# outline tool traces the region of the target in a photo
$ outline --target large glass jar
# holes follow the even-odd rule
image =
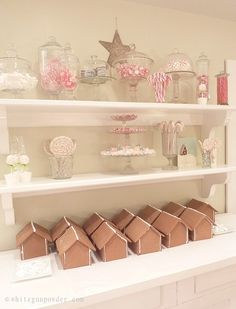
[[[25,91],[34,89],[36,86],[38,81],[35,75],[31,69],[31,65],[26,59],[18,57],[16,51],[13,49],[6,51],[6,57],[0,57],[0,91],[8,92],[14,94],[16,96]]]
[[[81,68],[80,79],[82,83],[93,84],[102,84],[111,79],[110,70],[108,63],[103,60],[98,59],[97,55],[92,55],[90,59],[84,62],[84,63]]]
[[[39,48],[39,66],[41,83],[41,87],[48,93],[53,95],[57,95],[61,92],[62,88],[61,80],[62,62],[62,58],[64,54],[64,48],[58,43],[54,37],[50,37],[48,42]]]
[[[131,99],[136,102],[136,89],[139,82],[146,79],[150,73],[152,63],[153,65],[153,60],[147,55],[141,52],[136,51],[135,44],[131,45],[131,50],[123,54],[117,58],[113,61],[112,65],[115,69],[116,74],[120,80],[127,82],[130,88],[131,92]]]

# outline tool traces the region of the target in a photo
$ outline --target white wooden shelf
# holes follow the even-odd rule
[[[48,125],[53,126],[73,125],[77,126],[100,125],[110,125],[115,123],[111,121],[109,116],[114,113],[136,113],[141,115],[140,119],[136,123],[142,123],[148,125],[154,121],[165,118],[176,116],[181,120],[185,120],[193,125],[203,123],[206,119],[218,123],[223,124],[229,116],[231,112],[236,110],[235,107],[216,105],[182,104],[164,103],[145,103],[131,102],[87,101],[42,100],[0,99],[0,108],[2,113],[7,118],[9,127],[19,127],[44,126]],[[213,117],[208,118],[209,114]]]
[[[59,193],[74,191],[91,190],[105,188],[128,186],[164,182],[178,181],[192,179],[202,179],[202,197],[208,197],[212,192],[214,184],[222,184],[227,182],[230,173],[236,171],[236,166],[220,166],[215,168],[199,168],[188,170],[176,170],[166,171],[168,170],[155,169],[135,175],[103,174],[81,174],[65,180],[55,180],[48,178],[33,178],[32,182],[28,184],[21,184],[10,186],[0,182],[0,191],[2,208],[5,214],[5,220],[6,224],[10,225],[15,223],[14,207],[13,202],[13,197],[22,197],[36,195],[41,195]]]
[[[65,308],[65,304],[59,301],[59,297],[67,300],[66,309],[88,307],[102,302],[108,300],[164,285],[212,271],[236,264],[236,232],[226,234],[214,236],[213,239],[194,242],[174,248],[165,249],[160,252],[139,256],[131,255],[126,259],[109,262],[106,263],[97,261],[91,266],[67,270],[62,270],[56,256],[52,254],[51,259],[53,271],[53,275],[49,277],[33,280],[23,282],[13,283],[11,275],[14,271],[14,265],[19,259],[19,250],[9,251],[0,253],[0,284],[1,288],[0,293],[0,308],[9,309],[29,309],[50,308],[54,309]],[[226,214],[221,214],[216,216],[217,222],[232,226],[236,231],[236,215]],[[31,303],[41,297],[41,301]],[[76,303],[72,299],[79,299]],[[21,300],[17,302],[16,297]]]
[[[0,99],[0,138],[1,142],[0,149],[0,153],[7,154],[9,150],[8,127],[31,127],[74,126],[109,126],[114,125],[114,121],[111,120],[110,115],[116,113],[135,113],[139,117],[131,124],[138,125],[151,126],[163,120],[182,120],[187,125],[202,125],[202,137],[208,136],[214,126],[225,126],[228,122],[233,111],[236,111],[236,107],[232,106],[210,105],[188,104],[158,103],[115,102],[79,101],[41,100],[7,99]]]

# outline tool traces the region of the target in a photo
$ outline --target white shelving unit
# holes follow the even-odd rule
[[[10,301],[6,303],[3,298],[14,295],[25,297],[25,290],[32,298],[40,297],[41,292],[45,297],[64,296],[68,302],[66,306],[57,300],[42,304],[31,304],[19,303],[17,308],[52,308],[76,308],[89,307],[113,299],[137,293],[146,292],[153,288],[157,288],[160,294],[160,286],[198,276],[206,272],[213,271],[236,264],[236,250],[234,245],[236,238],[236,232],[218,236],[210,240],[196,242],[192,242],[186,245],[143,256],[130,255],[127,259],[105,263],[97,262],[90,267],[85,267],[64,271],[60,267],[56,257],[51,254],[51,260],[53,268],[53,276],[36,281],[12,283],[9,277],[9,273],[18,257],[18,250],[0,253],[0,272],[1,294],[0,307],[15,309],[15,303]],[[110,118],[110,114],[121,113],[134,113],[140,115],[134,124],[146,126],[154,125],[162,120],[182,120],[187,125],[200,125],[202,138],[209,135],[215,126],[227,126],[227,153],[231,152],[232,148],[228,141],[232,138],[232,129],[229,125],[230,119],[234,118],[236,107],[233,103],[229,106],[186,104],[170,104],[115,102],[97,102],[22,100],[0,100],[0,154],[8,154],[9,146],[8,130],[12,127],[79,126],[109,126],[113,124]],[[135,175],[87,174],[81,174],[67,180],[54,180],[46,178],[34,178],[30,184],[21,184],[14,186],[8,186],[0,181],[0,200],[5,216],[5,223],[9,225],[14,224],[15,220],[13,199],[27,196],[53,194],[65,192],[137,185],[144,185],[152,183],[201,179],[203,198],[211,195],[215,184],[222,184],[227,183],[231,175],[233,179],[236,168],[235,160],[227,154],[227,165],[206,169],[199,168],[188,170],[164,171],[155,169]],[[236,230],[236,216],[229,214],[217,215],[218,221],[232,225]],[[233,193],[232,181],[227,194]],[[74,303],[73,298],[82,299],[82,302]],[[228,205],[228,210],[234,208]],[[226,198],[232,202],[233,198]],[[193,278],[193,287],[196,283]]]

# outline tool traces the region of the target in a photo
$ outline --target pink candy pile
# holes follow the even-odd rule
[[[121,78],[124,79],[138,79],[147,78],[149,72],[148,68],[134,64],[133,64],[123,63],[125,64],[121,64],[117,67],[117,71]]]
[[[155,93],[156,102],[161,103],[165,102],[165,96],[166,90],[169,84],[172,79],[172,77],[168,75],[163,72],[156,72],[148,77],[148,79],[149,83],[153,86]]]
[[[77,82],[76,75],[71,72],[65,65],[63,65],[59,59],[52,59],[47,65],[46,70],[45,68],[43,72],[41,72],[41,84],[43,89],[48,91],[57,92],[61,90],[63,88],[67,90],[73,90],[77,87]]]

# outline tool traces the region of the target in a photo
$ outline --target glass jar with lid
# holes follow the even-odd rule
[[[132,92],[131,99],[136,102],[136,89],[139,82],[143,80],[146,80],[150,72],[153,61],[149,56],[141,52],[136,51],[136,48],[134,44],[132,44],[129,51],[124,53],[113,61],[112,66],[114,67],[116,76],[121,80],[127,82]]]
[[[192,61],[188,55],[184,53],[180,52],[176,49],[172,53],[167,56],[167,59],[164,68],[164,70],[166,74],[170,74],[172,76],[173,84],[173,97],[172,101],[175,102],[180,102],[181,98],[180,91],[180,81],[185,79],[189,79],[195,76],[195,72],[193,70],[193,65]]]
[[[34,89],[37,85],[38,80],[34,72],[32,71],[30,62],[25,59],[18,56],[15,49],[8,49],[5,57],[0,57],[0,91],[2,91],[14,94],[15,97],[19,96],[23,92]]]
[[[56,41],[55,37],[50,37],[47,43],[39,47],[39,66],[41,86],[43,90],[52,95],[57,95],[61,92],[62,88],[61,82],[62,60],[64,53],[64,48]]]
[[[103,84],[112,79],[110,72],[110,68],[108,64],[108,63],[103,60],[98,59],[97,55],[92,55],[90,59],[84,62],[81,68],[80,75],[80,80],[82,83],[91,84]]]
[[[62,56],[60,57],[61,59],[61,66],[60,79],[62,94],[62,98],[69,99],[74,99],[75,97],[75,92],[77,88],[78,84],[79,66],[79,60],[77,56],[74,53],[69,43],[67,43],[64,48],[64,52]]]

